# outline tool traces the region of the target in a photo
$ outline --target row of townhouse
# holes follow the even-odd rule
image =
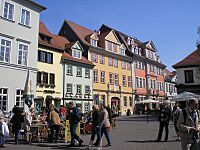
[[[0,68],[1,72],[0,89],[0,109],[6,111],[10,111],[14,105],[22,107],[24,106],[23,92],[29,71],[32,83],[32,91],[34,95],[34,107],[40,108],[43,106],[47,106],[52,103],[57,107],[70,101],[74,101],[75,105],[79,106],[84,113],[91,109],[93,103],[99,104],[104,103],[110,106],[114,106],[121,110],[124,115],[129,109],[132,113],[136,101],[141,101],[150,98],[158,100],[162,100],[167,97],[166,90],[164,70],[166,66],[161,63],[155,47],[152,41],[142,42],[137,39],[127,35],[103,24],[99,30],[94,31],[72,22],[65,20],[60,30],[58,35],[52,34],[42,22],[39,22],[39,13],[46,8],[30,0],[0,0],[1,4],[0,16],[0,22],[1,26],[0,31]]]

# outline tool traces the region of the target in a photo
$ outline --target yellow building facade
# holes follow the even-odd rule
[[[132,58],[125,55],[125,45],[121,44],[116,35],[114,31],[111,31],[106,33],[102,33],[97,36],[92,35],[90,36],[92,45],[89,50],[89,58],[95,66],[93,70],[93,88],[94,102],[97,103],[102,103],[102,102],[111,107],[116,107],[123,113],[121,114],[126,114],[129,109],[132,113],[133,109],[133,97],[132,74],[132,70],[131,68]],[[100,47],[95,47],[93,40],[96,40]]]

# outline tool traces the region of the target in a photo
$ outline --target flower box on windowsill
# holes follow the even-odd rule
[[[50,84],[50,88],[55,88],[55,84]]]

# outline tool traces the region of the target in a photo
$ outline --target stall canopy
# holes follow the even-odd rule
[[[151,103],[158,103],[160,102],[155,100],[149,99],[148,99],[141,101],[136,103],[136,104],[140,104]]]
[[[187,101],[192,98],[194,98],[198,100],[200,100],[200,95],[195,94],[190,92],[185,92],[181,93],[170,100],[173,101]]]

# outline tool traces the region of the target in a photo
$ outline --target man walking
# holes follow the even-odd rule
[[[168,140],[169,128],[168,130],[169,121],[171,113],[171,109],[168,107],[167,102],[163,102],[163,103],[160,109],[159,119],[160,123],[158,136],[156,142],[160,142],[161,141],[162,133],[165,126],[165,142],[169,141]]]
[[[71,144],[68,146],[73,147],[75,146],[75,139],[79,142],[79,146],[81,146],[83,142],[83,140],[77,135],[76,131],[77,125],[78,127],[78,123],[80,120],[80,113],[78,109],[79,108],[74,107],[73,102],[69,102],[69,110],[70,108],[69,113],[69,122],[70,126],[71,138]]]
[[[198,106],[198,101],[195,99],[190,99],[188,103],[188,107],[186,109],[182,109],[182,110],[180,113],[179,120],[178,118],[177,125],[178,126],[180,133],[180,137],[182,150],[199,150],[199,132],[200,126],[199,121],[199,111],[197,110]]]

